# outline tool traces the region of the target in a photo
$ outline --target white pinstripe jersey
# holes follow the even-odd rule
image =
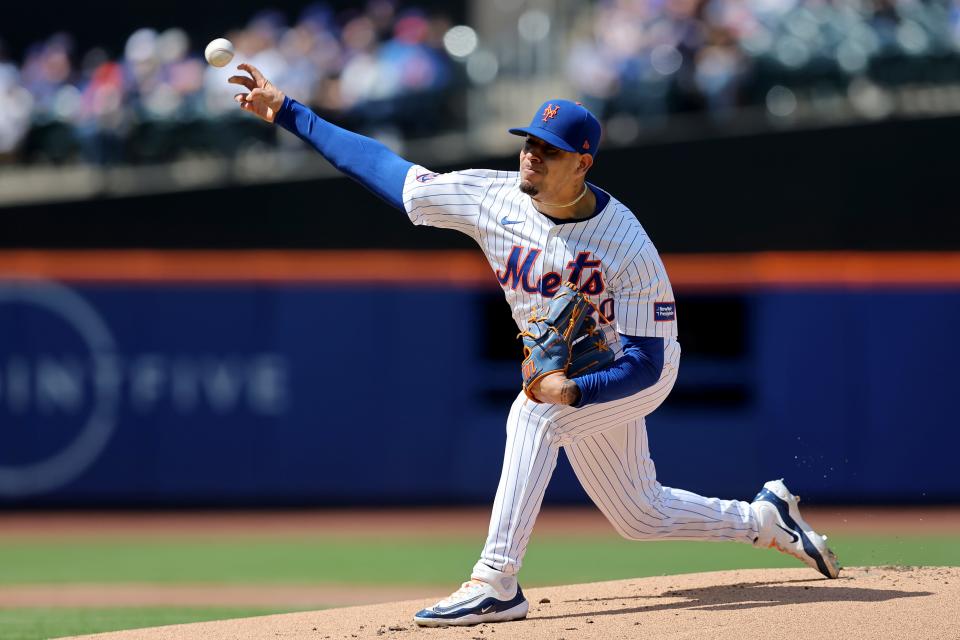
[[[473,238],[483,250],[502,287],[518,327],[524,331],[533,306],[543,306],[563,281],[573,281],[613,324],[604,327],[605,336],[619,357],[621,349],[613,329],[624,335],[677,338],[676,311],[672,289],[659,254],[633,213],[613,197],[599,214],[583,221],[557,224],[534,209],[531,198],[519,191],[519,173],[487,170],[470,170],[438,174],[416,165],[409,170],[402,193],[405,208],[413,224],[455,229]]]

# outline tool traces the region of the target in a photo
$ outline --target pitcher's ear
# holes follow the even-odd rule
[[[594,161],[592,154],[580,154],[579,167],[577,168],[585,174],[592,166]]]

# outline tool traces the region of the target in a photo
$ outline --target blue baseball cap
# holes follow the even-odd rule
[[[532,135],[556,147],[569,152],[585,153],[595,157],[598,150],[601,133],[601,125],[594,115],[581,104],[568,100],[554,99],[544,103],[535,114],[529,126],[509,129],[509,133],[520,136]]]

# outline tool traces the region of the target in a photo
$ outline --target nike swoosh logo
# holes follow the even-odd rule
[[[778,524],[775,525],[792,537],[792,543],[797,543],[799,539],[799,537],[792,531],[783,527]]]
[[[484,596],[483,592],[456,603],[443,607],[439,606],[439,604],[433,607],[433,611],[443,614],[455,610],[480,598]]]
[[[521,223],[523,221],[519,220],[514,221],[508,220],[508,216],[504,216],[500,221],[501,224],[505,226],[515,224]]]
[[[494,610],[494,605],[488,605],[488,606],[481,609],[480,614],[485,614],[490,612]]]

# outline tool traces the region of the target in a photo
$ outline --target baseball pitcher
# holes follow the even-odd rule
[[[376,141],[336,127],[280,91],[255,68],[243,63],[229,81],[247,89],[234,97],[242,109],[290,131],[314,147],[337,168],[410,217],[412,223],[453,229],[471,237],[484,253],[509,303],[523,342],[522,386],[507,417],[505,453],[486,542],[469,580],[448,597],[414,615],[415,623],[425,626],[468,625],[525,618],[529,606],[516,579],[560,448],[564,447],[575,472],[586,491],[622,537],[637,540],[661,539],[740,542],[790,553],[829,578],[837,578],[841,566],[821,535],[814,532],[799,515],[798,500],[779,479],[767,482],[752,502],[709,498],[659,484],[648,446],[645,420],[668,396],[677,378],[680,358],[675,300],[667,272],[649,236],[627,206],[586,179],[600,149],[601,125],[587,109],[575,102],[553,98],[537,109],[529,125],[508,131],[522,138],[517,172],[470,170],[439,174],[401,158]]]

